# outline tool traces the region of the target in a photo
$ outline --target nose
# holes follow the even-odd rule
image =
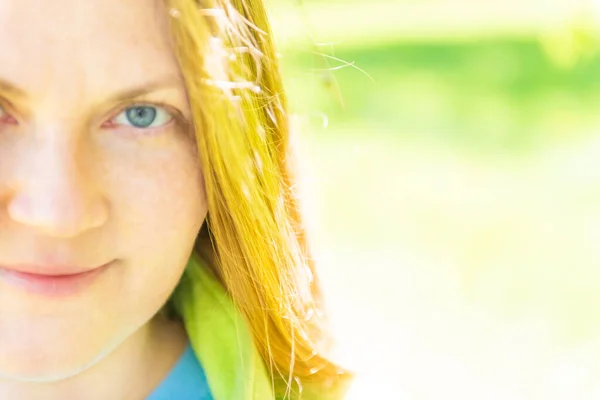
[[[38,135],[38,139],[32,139],[26,149],[19,153],[20,157],[15,161],[17,174],[14,184],[15,189],[8,203],[8,214],[12,220],[41,234],[64,238],[73,237],[105,224],[108,214],[107,205],[96,184],[90,166],[90,159],[85,157],[81,145],[73,141],[50,138],[40,139]]]

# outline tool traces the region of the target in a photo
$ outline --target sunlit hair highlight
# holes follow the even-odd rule
[[[274,45],[262,0],[193,0],[169,0],[167,5],[171,15],[174,40],[192,111],[200,161],[204,176],[209,211],[207,222],[199,235],[195,251],[207,260],[248,323],[256,346],[273,380],[277,399],[297,399],[303,387],[328,389],[347,380],[348,374],[326,358],[329,339],[326,334],[319,286],[306,242],[295,189],[285,99]]]

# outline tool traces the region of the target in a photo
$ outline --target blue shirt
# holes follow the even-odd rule
[[[177,363],[161,383],[149,396],[146,400],[213,400],[207,381],[205,374],[201,366],[190,345],[188,344],[187,348]]]

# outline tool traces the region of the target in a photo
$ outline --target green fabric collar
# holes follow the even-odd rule
[[[192,347],[205,371],[210,388],[215,400],[269,400],[275,398],[267,372],[260,356],[253,345],[252,336],[244,320],[221,285],[199,257],[192,255],[181,281],[173,297],[173,303],[178,313],[182,316]]]
[[[193,349],[205,371],[208,383],[215,400],[276,400],[273,388],[263,360],[253,344],[252,335],[245,321],[222,286],[210,270],[198,256],[193,253],[180,283],[172,299],[176,311],[183,319]],[[343,398],[351,382],[351,376],[326,390],[320,386],[303,385],[302,400],[338,400]]]

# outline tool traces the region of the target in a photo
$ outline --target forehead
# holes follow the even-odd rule
[[[129,85],[154,77],[177,73],[177,65],[169,42],[168,15],[161,0],[1,0],[0,5],[0,78],[8,80],[35,96],[45,96],[58,91],[64,96],[80,96],[105,91],[118,90],[125,83]]]

